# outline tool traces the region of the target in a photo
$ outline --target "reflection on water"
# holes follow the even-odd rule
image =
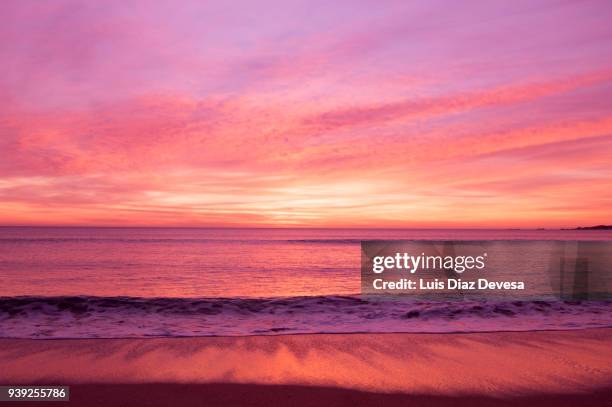
[[[612,231],[439,230],[255,229],[81,228],[0,228],[0,274],[4,282],[0,287],[0,296],[31,295],[79,295],[157,297],[259,297],[353,294],[360,292],[360,241],[384,239],[489,240],[493,239],[570,240],[612,240]],[[563,279],[563,287],[573,283]],[[563,270],[573,266],[563,264]]]

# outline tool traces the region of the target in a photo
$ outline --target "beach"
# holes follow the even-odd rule
[[[612,398],[612,328],[554,331],[425,334],[332,334],[223,337],[118,339],[0,339],[0,383],[5,384],[51,384],[71,386],[71,405],[136,405],[159,406],[172,404],[184,406],[201,405],[373,405],[512,405],[522,401],[544,405],[606,405]]]

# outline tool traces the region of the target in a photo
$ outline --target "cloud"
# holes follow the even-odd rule
[[[80,2],[29,3],[6,1],[0,9],[0,97],[0,224],[90,224],[386,226],[468,226],[565,225],[609,218],[610,180],[612,67],[609,60],[612,31],[604,18],[607,5],[579,4],[534,6],[484,4],[468,8],[424,3],[399,3],[387,6],[297,3],[226,8],[222,3],[183,2],[180,7],[164,2],[108,2],[103,6]]]

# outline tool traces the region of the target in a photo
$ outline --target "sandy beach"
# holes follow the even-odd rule
[[[173,400],[180,405],[307,405],[501,405],[523,401],[543,405],[605,405],[612,400],[612,328],[569,331],[511,332],[460,334],[360,334],[128,339],[0,340],[0,382],[4,384],[71,384],[71,405],[167,405]]]

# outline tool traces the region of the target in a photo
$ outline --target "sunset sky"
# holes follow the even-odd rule
[[[0,5],[0,225],[340,226],[353,227],[567,227],[612,222],[612,2],[514,1],[509,2],[399,1],[393,2],[287,1],[267,2],[143,1],[1,1]]]

